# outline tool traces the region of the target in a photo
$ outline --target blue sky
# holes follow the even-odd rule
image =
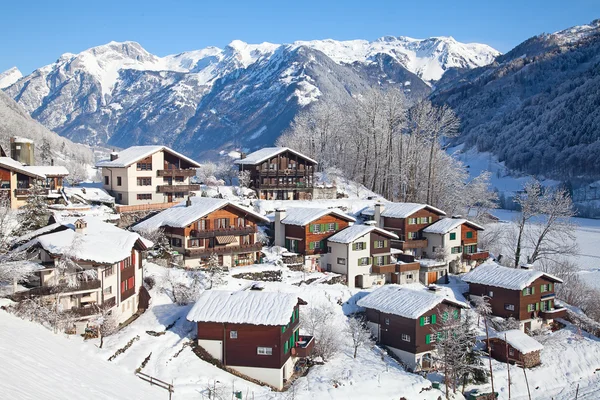
[[[575,25],[585,24],[600,16],[600,0],[539,0],[465,1],[460,0],[392,1],[363,0],[329,1],[268,1],[137,0],[71,1],[23,0],[7,2],[0,7],[0,72],[16,65],[24,74],[54,61],[62,54],[68,52],[74,53],[111,41],[135,40],[150,52],[162,56],[212,45],[222,47],[236,38],[253,44],[261,42],[287,43],[292,41],[331,38],[341,40],[361,38],[371,40],[387,35],[422,38],[433,36],[452,36],[460,41],[485,43],[505,52],[529,37],[544,32],[552,32]]]

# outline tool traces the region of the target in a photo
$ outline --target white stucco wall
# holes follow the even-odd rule
[[[289,378],[289,376],[287,371],[291,369],[293,373],[293,364],[289,366],[290,361],[292,358],[290,358],[283,367],[279,369],[271,368],[246,367],[240,366],[236,366],[230,365],[229,367],[234,369],[250,377],[261,381],[275,387],[279,389],[283,389],[284,369]]]
[[[212,340],[198,339],[198,345],[202,347],[214,358],[222,362],[223,360],[223,350],[222,341],[216,340]]]

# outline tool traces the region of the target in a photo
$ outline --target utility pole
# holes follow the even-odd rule
[[[511,391],[510,384],[511,386],[510,369],[510,364],[508,358],[509,352],[507,338],[506,332],[504,335],[506,350],[506,361],[507,365],[508,381],[508,394],[509,400],[511,399]]]

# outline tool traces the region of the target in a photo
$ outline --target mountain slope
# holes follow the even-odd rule
[[[600,150],[600,19],[588,25],[572,28],[552,34],[539,35],[524,42],[508,53],[497,58],[494,64],[468,71],[453,71],[453,79],[443,77],[437,84],[436,92],[432,94],[432,99],[438,103],[448,102],[462,119],[462,136],[459,140],[470,146],[476,145],[479,151],[489,151],[495,154],[511,169],[563,180],[600,179],[600,166],[597,162]]]
[[[212,150],[233,147],[253,148],[273,143],[300,109],[319,99],[334,100],[362,92],[372,85],[400,85],[410,99],[422,98],[431,91],[425,80],[438,79],[445,70],[456,66],[470,68],[490,62],[498,53],[487,46],[474,44],[465,45],[448,38],[436,38],[421,40],[387,37],[373,42],[361,41],[336,42],[331,40],[293,43],[288,45],[265,43],[254,45],[235,40],[223,49],[213,47],[164,57],[153,56],[135,42],[113,42],[75,54],[64,54],[54,64],[40,68],[4,90],[47,128],[78,142],[124,147],[136,144],[164,143],[192,155],[200,155]]]
[[[13,67],[8,70],[1,73],[0,74],[0,89],[3,89],[15,83],[19,79],[23,76],[21,72],[15,67]]]

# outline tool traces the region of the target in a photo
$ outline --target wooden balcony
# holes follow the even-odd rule
[[[232,235],[236,236],[245,235],[256,233],[256,228],[253,226],[235,227],[233,226],[228,228],[221,228],[205,230],[201,230],[193,231],[193,234],[189,237],[194,239],[201,238],[207,238],[219,236],[223,236]]]
[[[71,293],[98,290],[100,288],[101,284],[100,280],[92,280],[90,281],[81,281],[76,285],[70,286],[63,284],[48,286],[41,286],[32,288],[28,290],[15,293],[12,296],[15,301],[21,301],[28,298],[57,294],[66,295]]]
[[[32,194],[32,192],[31,188],[16,188],[18,189],[14,189],[16,198],[17,197],[24,197],[28,196]],[[38,194],[43,195],[48,195],[50,190],[45,188],[41,188],[37,190]]]
[[[312,171],[307,170],[303,169],[286,169],[284,170],[259,170],[259,175],[266,177],[273,177],[278,176],[282,177],[289,176],[305,176],[312,175]]]
[[[396,264],[396,268],[395,272],[401,273],[402,272],[406,272],[417,271],[417,273],[420,269],[420,264],[417,260],[417,262],[411,262],[403,264]]]
[[[481,261],[485,260],[490,257],[489,256],[489,252],[485,251],[481,252],[475,253],[466,254],[468,253],[463,253],[463,257],[465,260],[472,261]]]
[[[313,336],[309,336],[301,335],[293,348],[291,353],[293,357],[298,357],[303,358],[310,357],[314,348],[315,341]]]
[[[191,177],[196,175],[196,170],[194,169],[165,169],[161,170],[157,170],[157,176],[160,177],[173,177],[178,176]]]
[[[285,190],[283,189],[295,190],[310,189],[314,186],[311,184],[299,182],[298,182],[296,183],[292,183],[270,184],[260,184],[258,185],[258,189],[278,189]]]
[[[541,311],[539,312],[539,316],[544,319],[547,319],[566,318],[567,314],[567,309],[563,307],[555,307],[555,308],[551,310]]]
[[[214,253],[218,255],[227,254],[242,253],[258,251],[262,250],[262,243],[258,242],[253,244],[247,245],[223,246],[208,248],[186,249],[185,254],[186,257],[203,256],[207,256]]]
[[[372,268],[372,272],[377,274],[381,274],[390,273],[396,272],[396,265],[394,264],[388,264],[384,265],[373,265]]]
[[[200,190],[200,185],[196,184],[184,185],[180,185],[174,184],[176,185],[161,185],[157,186],[157,189],[158,193],[166,193],[185,192],[196,191]]]
[[[428,244],[428,240],[426,239],[411,239],[400,242],[393,243],[393,244],[397,244],[401,250],[405,250],[421,248],[426,248]]]

